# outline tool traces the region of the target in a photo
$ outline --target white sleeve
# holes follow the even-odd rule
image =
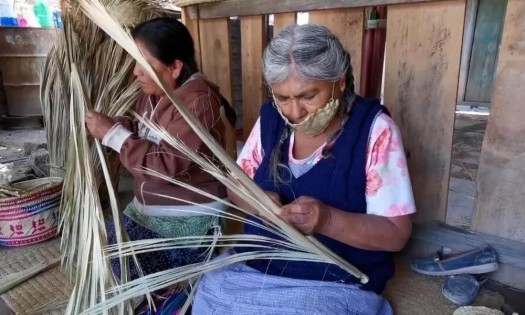
[[[387,114],[380,114],[375,120],[372,126],[367,152],[367,158],[366,175],[367,179],[366,190],[367,213],[370,214],[388,217],[400,216],[414,213],[416,210],[408,169],[400,131],[394,121]]]
[[[133,133],[127,129],[121,124],[117,123],[107,133],[102,140],[102,144],[111,148],[117,152],[120,153],[123,144]]]

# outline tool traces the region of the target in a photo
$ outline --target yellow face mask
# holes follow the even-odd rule
[[[283,114],[280,107],[274,104],[277,110],[283,119],[289,126],[295,130],[302,132],[310,136],[316,136],[324,132],[337,113],[338,112],[340,103],[339,100],[334,100],[333,95],[335,86],[335,82],[332,92],[332,96],[329,102],[323,107],[319,109],[315,112],[307,115],[305,119],[301,122],[296,124],[291,123]]]

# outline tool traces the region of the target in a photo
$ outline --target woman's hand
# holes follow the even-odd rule
[[[97,139],[102,140],[104,137],[115,124],[116,122],[114,119],[106,115],[102,114],[92,111],[91,111],[86,114],[85,124],[89,132],[93,137]]]
[[[293,202],[282,207],[280,215],[283,219],[298,229],[305,234],[308,235],[321,232],[330,224],[332,208],[322,202],[311,197],[301,196]]]

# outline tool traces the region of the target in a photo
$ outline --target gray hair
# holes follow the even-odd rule
[[[328,28],[320,25],[307,24],[305,25],[291,25],[280,32],[270,43],[265,50],[263,58],[263,72],[266,82],[271,85],[283,82],[295,74],[306,81],[319,80],[336,82],[344,76],[346,79],[346,88],[344,92],[343,102],[352,101],[355,96],[353,75],[350,56],[336,36],[332,34]]]
[[[272,85],[283,82],[295,74],[305,81],[319,80],[336,82],[342,78],[346,77],[346,87],[341,100],[346,107],[347,115],[355,99],[354,82],[350,56],[341,43],[339,39],[324,26],[312,24],[304,25],[291,25],[280,32],[270,43],[265,50],[263,58],[263,74],[268,85]],[[272,151],[269,165],[273,180],[276,185],[283,183],[278,167],[286,168],[289,172],[288,166],[280,163],[282,142],[289,136],[290,131],[286,128],[279,142]]]

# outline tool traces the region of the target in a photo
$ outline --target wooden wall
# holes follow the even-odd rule
[[[525,242],[525,193],[524,189],[525,173],[525,112],[525,1],[519,0],[508,0],[506,14],[494,86],[491,112],[482,148],[480,166],[478,174],[478,188],[477,205],[473,223],[474,230],[515,240]]]
[[[384,104],[391,110],[394,119],[401,129],[417,206],[417,216],[419,221],[436,220],[445,221],[446,214],[453,134],[462,40],[465,9],[465,0],[392,6],[388,8],[386,51],[386,63]]]
[[[229,39],[229,16],[237,16],[241,22],[242,99],[244,139],[258,117],[259,105],[267,95],[260,68],[263,49],[267,42],[267,14],[274,13],[274,34],[291,24],[296,23],[296,13],[309,11],[311,23],[325,24],[337,35],[351,53],[355,77],[360,78],[363,43],[364,5],[388,4],[387,33],[386,37],[384,103],[391,111],[402,132],[418,211],[417,221],[439,220],[445,222],[453,134],[465,16],[466,0],[344,0],[323,3],[323,10],[318,10],[320,3],[313,1],[285,1],[263,0],[235,1],[231,0],[184,8],[183,18],[198,44],[199,58],[204,73],[219,86],[228,99],[232,99],[231,45]],[[483,148],[478,187],[479,191],[474,226],[476,230],[525,242],[525,211],[520,209],[525,197],[520,188],[525,168],[525,142],[519,140],[525,131],[523,99],[525,95],[525,47],[523,43],[525,2],[521,0],[509,0],[493,98],[493,110]]]
[[[245,16],[241,17],[241,37],[242,71],[242,94],[243,104],[242,108],[243,114],[243,138],[247,138],[259,115],[259,110],[262,103],[268,96],[262,73],[262,62],[263,52],[267,42],[267,25],[266,17],[262,15],[257,15],[253,16]]]
[[[346,49],[349,53],[351,57],[354,79],[355,77],[355,90],[358,91],[360,90],[361,65],[363,44],[363,38],[364,8],[349,8],[347,9],[338,9],[314,11],[310,12],[309,17],[309,23],[325,25],[327,27],[338,37]]]
[[[403,133],[418,210],[417,218],[421,221],[437,219],[444,221],[446,212],[448,186],[454,117],[465,8],[465,0],[448,1],[426,1],[388,7],[389,14],[387,27],[385,104],[392,112]],[[234,2],[219,3],[184,9],[183,19],[199,43],[200,59],[203,71],[208,78],[219,85],[226,98],[231,99],[231,49],[229,39],[229,18],[224,16],[225,12],[238,13],[241,25],[243,139],[247,137],[258,116],[260,104],[268,96],[261,72],[262,52],[267,43],[266,14],[250,15],[245,7],[246,2],[239,1],[237,6],[232,6]],[[351,55],[354,75],[356,79],[356,89],[359,91],[365,17],[363,5],[358,2],[342,1],[349,7],[320,10],[309,10],[309,22],[327,26],[338,36]],[[290,24],[296,23],[296,12],[285,12],[288,8],[283,5],[274,16],[274,35]],[[404,1],[387,0],[383,2],[397,4]],[[201,19],[188,18],[199,14]],[[224,5],[231,6],[227,11]],[[305,2],[297,1],[299,6]],[[266,7],[258,9],[270,10]]]

